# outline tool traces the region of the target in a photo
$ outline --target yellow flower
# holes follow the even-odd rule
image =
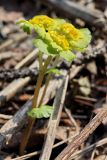
[[[63,34],[66,35],[69,40],[74,39],[72,40],[76,40],[80,38],[81,34],[79,30],[75,28],[72,24],[68,23],[65,23],[61,25],[60,29]]]
[[[41,16],[36,16],[29,20],[30,23],[34,25],[36,24],[37,25],[46,29],[48,29],[48,27],[52,26],[52,25],[54,21],[53,19],[45,15],[39,15]]]
[[[44,29],[46,33],[47,32],[48,32],[54,42],[57,42],[55,43],[61,47],[61,48],[65,50],[69,50],[73,48],[72,47],[70,43],[71,40],[78,40],[81,36],[81,32],[77,29],[71,24],[66,22],[60,23],[58,24],[57,21],[58,23],[57,19],[53,19],[45,15],[38,15],[40,16],[35,16],[35,17],[29,20],[29,22],[33,25],[38,25],[39,27]],[[57,25],[55,25],[56,23]]]
[[[37,38],[41,39],[42,42],[48,46],[48,45],[52,46],[48,48],[54,47],[53,48],[53,50],[62,50],[67,52],[65,53],[69,53],[67,51],[75,50],[76,51],[85,51],[83,50],[87,47],[91,40],[91,35],[90,31],[86,28],[82,29],[78,29],[74,26],[71,24],[62,19],[52,18],[49,17],[45,15],[38,15],[27,21],[25,20],[20,21],[23,25],[23,29],[28,33],[30,33],[33,28],[35,30],[37,34]]]
[[[69,50],[70,49],[69,44],[65,36],[58,33],[59,32],[54,31],[50,31],[47,33],[49,33],[54,42],[56,42],[57,46],[58,45],[62,48],[64,49],[62,50]]]
[[[33,42],[34,42],[35,46],[39,48],[40,51],[49,55],[55,56],[60,55],[60,56],[68,61],[72,61],[76,58],[76,54],[71,52],[74,51],[85,51],[83,50],[87,47],[91,40],[91,35],[90,31],[86,28],[80,29],[75,28],[73,25],[67,22],[63,19],[51,18],[45,15],[38,15],[40,16],[35,16],[35,17],[29,20],[22,20],[17,24],[21,24],[21,29],[22,27],[25,32],[29,33],[33,30],[37,33],[35,38]]]

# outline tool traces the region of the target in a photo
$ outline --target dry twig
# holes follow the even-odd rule
[[[90,122],[90,123],[86,125],[86,126],[81,132],[78,136],[77,135],[71,143],[70,141],[70,143],[59,155],[55,160],[70,160],[70,157],[81,144],[89,137],[89,135],[93,133],[96,128],[100,125],[104,118],[106,118],[107,114],[107,104],[104,104],[102,110],[99,112],[98,113]]]
[[[53,105],[54,109],[53,113],[50,119],[48,127],[48,131],[45,142],[43,148],[42,154],[41,155],[40,160],[45,160],[43,159],[49,160],[50,158],[51,153],[52,151],[52,147],[55,139],[56,131],[60,118],[60,117],[62,110],[65,98],[66,91],[67,89],[68,81],[68,77],[67,75],[66,79],[64,79],[62,84],[56,95]]]
[[[68,0],[53,0],[55,1],[51,0],[40,0],[47,5],[47,4],[50,5],[52,5],[50,6],[56,9],[54,10],[58,9],[56,10],[60,12],[61,11],[62,11],[67,14],[67,17],[69,17],[73,16],[74,18],[77,17],[75,18],[80,18],[82,19],[89,24],[93,25],[97,27],[103,27],[104,25],[104,23],[105,21],[102,13],[95,10],[90,10],[85,7],[80,5],[80,4],[73,2],[72,2]]]
[[[27,34],[23,33],[19,33],[21,34],[18,33],[17,37],[16,35],[15,38],[6,40],[5,42],[0,45],[0,50],[6,49],[5,48],[10,46],[11,45],[16,42],[19,42],[27,38]]]
[[[15,95],[19,90],[20,89],[26,85],[30,81],[30,77],[28,76],[29,77],[21,78],[17,79],[12,81],[9,85],[0,92],[0,107],[7,101]],[[36,54],[37,56],[38,49],[36,49],[32,52],[20,62],[15,66],[15,69],[18,69],[25,65],[26,63],[30,63],[28,62],[32,60],[30,59],[35,59]],[[31,68],[35,68],[37,65],[37,61],[33,63],[30,67]]]

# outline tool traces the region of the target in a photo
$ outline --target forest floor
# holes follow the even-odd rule
[[[40,0],[0,0],[0,150],[0,160],[21,160],[28,159],[35,160],[49,160],[41,158],[48,156],[50,160],[54,160],[57,156],[57,160],[61,160],[62,159],[58,156],[61,152],[62,157],[67,156],[70,158],[61,158],[64,160],[107,160],[107,84],[107,0]],[[23,156],[19,156],[19,146],[23,132],[27,125],[27,118],[26,114],[31,106],[31,99],[34,93],[35,83],[38,73],[38,61],[37,57],[38,49],[35,48],[32,43],[32,37],[24,33],[16,24],[17,20],[23,18],[28,19],[39,14],[45,14],[51,17],[59,17],[68,20],[78,28],[89,28],[92,34],[92,40],[84,54],[78,53],[78,57],[72,64],[72,65],[62,61],[59,66],[60,70],[65,74],[61,77],[53,77],[50,83],[44,99],[44,104],[56,104],[55,120],[47,119],[43,119],[37,120],[33,128],[27,147]],[[51,137],[51,143],[49,140],[47,137]],[[41,94],[44,86],[40,89]]]

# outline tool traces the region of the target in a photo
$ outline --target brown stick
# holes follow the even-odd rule
[[[19,78],[15,80],[14,80],[1,91],[0,92],[0,107],[7,101],[8,101],[23,87],[27,84],[28,84],[28,83],[31,79],[30,77],[26,77],[24,78]],[[32,58],[32,60],[35,59],[36,55],[37,55],[38,49],[36,49],[30,53],[29,54],[28,56],[27,56],[20,62],[15,66],[15,69],[18,69],[24,66],[30,62],[31,60]],[[30,68],[34,68],[37,67],[37,61],[35,61],[30,67]]]
[[[58,125],[60,118],[64,102],[65,98],[66,90],[67,90],[68,80],[68,75],[65,80],[65,77],[61,86],[56,95],[53,106],[54,110],[49,122],[48,129],[48,131],[45,141],[43,148],[42,154],[41,155],[40,160],[49,160],[50,158],[50,157],[52,150],[53,145],[55,138],[56,133],[56,129]]]
[[[107,144],[107,138],[104,138],[95,143],[91,145],[86,147],[85,149],[81,150],[79,150],[79,151],[72,155],[71,160],[73,160],[79,156],[81,154],[85,154],[90,151],[95,147],[99,147],[104,145]],[[39,151],[37,151],[30,153],[26,154],[23,156],[18,157],[16,158],[11,159],[13,160],[23,160],[28,159],[36,155],[38,155],[42,152],[41,151],[40,149]],[[53,148],[57,147],[66,142],[67,142],[67,141],[72,139],[72,137],[70,137],[65,140],[59,142],[53,145]]]
[[[5,42],[0,45],[0,50],[2,50],[16,42],[18,43],[19,42],[27,38],[27,34],[23,33],[24,34],[20,33],[20,35],[18,32],[18,34],[15,38],[6,40]]]
[[[105,117],[107,117],[107,104],[104,104],[102,110],[98,112],[98,114],[90,121],[92,122],[89,122],[86,126],[81,132],[80,134],[76,136],[70,144],[59,154],[55,160],[70,160],[70,157],[81,144],[89,137],[89,135],[93,133],[95,129],[99,126]]]
[[[63,0],[59,1],[61,0],[41,0],[41,2],[47,5],[49,5],[59,12],[63,11],[61,12],[65,14],[63,15],[67,15],[67,17],[81,18],[82,19],[89,24],[93,25],[97,27],[103,27],[104,25],[104,20],[102,12],[100,12],[97,10],[90,10],[83,6],[78,3],[72,2],[73,1]],[[102,19],[103,21],[100,20]]]

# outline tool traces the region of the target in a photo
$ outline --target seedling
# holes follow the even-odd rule
[[[82,29],[78,29],[68,22],[67,23],[64,19],[52,18],[51,18],[45,15],[40,15],[28,20],[21,20],[17,23],[20,24],[22,29],[29,34],[31,34],[33,30],[36,34],[33,40],[33,44],[39,49],[38,60],[39,58],[39,74],[36,85],[32,102],[32,108],[28,113],[29,118],[28,123],[28,125],[23,136],[23,138],[21,142],[20,150],[20,154],[23,154],[25,148],[27,144],[32,128],[36,118],[41,118],[45,117],[46,118],[50,116],[53,110],[52,106],[44,105],[42,105],[43,99],[45,95],[47,88],[48,85],[51,78],[52,74],[60,74],[59,70],[55,68],[61,58],[66,60],[71,63],[76,57],[75,51],[79,51],[83,52],[91,41],[91,35],[90,31],[86,28]],[[39,102],[38,101],[39,92],[43,81],[44,77],[47,73],[48,74],[43,93]],[[44,62],[43,58],[43,54],[47,54],[47,58]],[[49,70],[48,67],[51,62],[52,66]]]

